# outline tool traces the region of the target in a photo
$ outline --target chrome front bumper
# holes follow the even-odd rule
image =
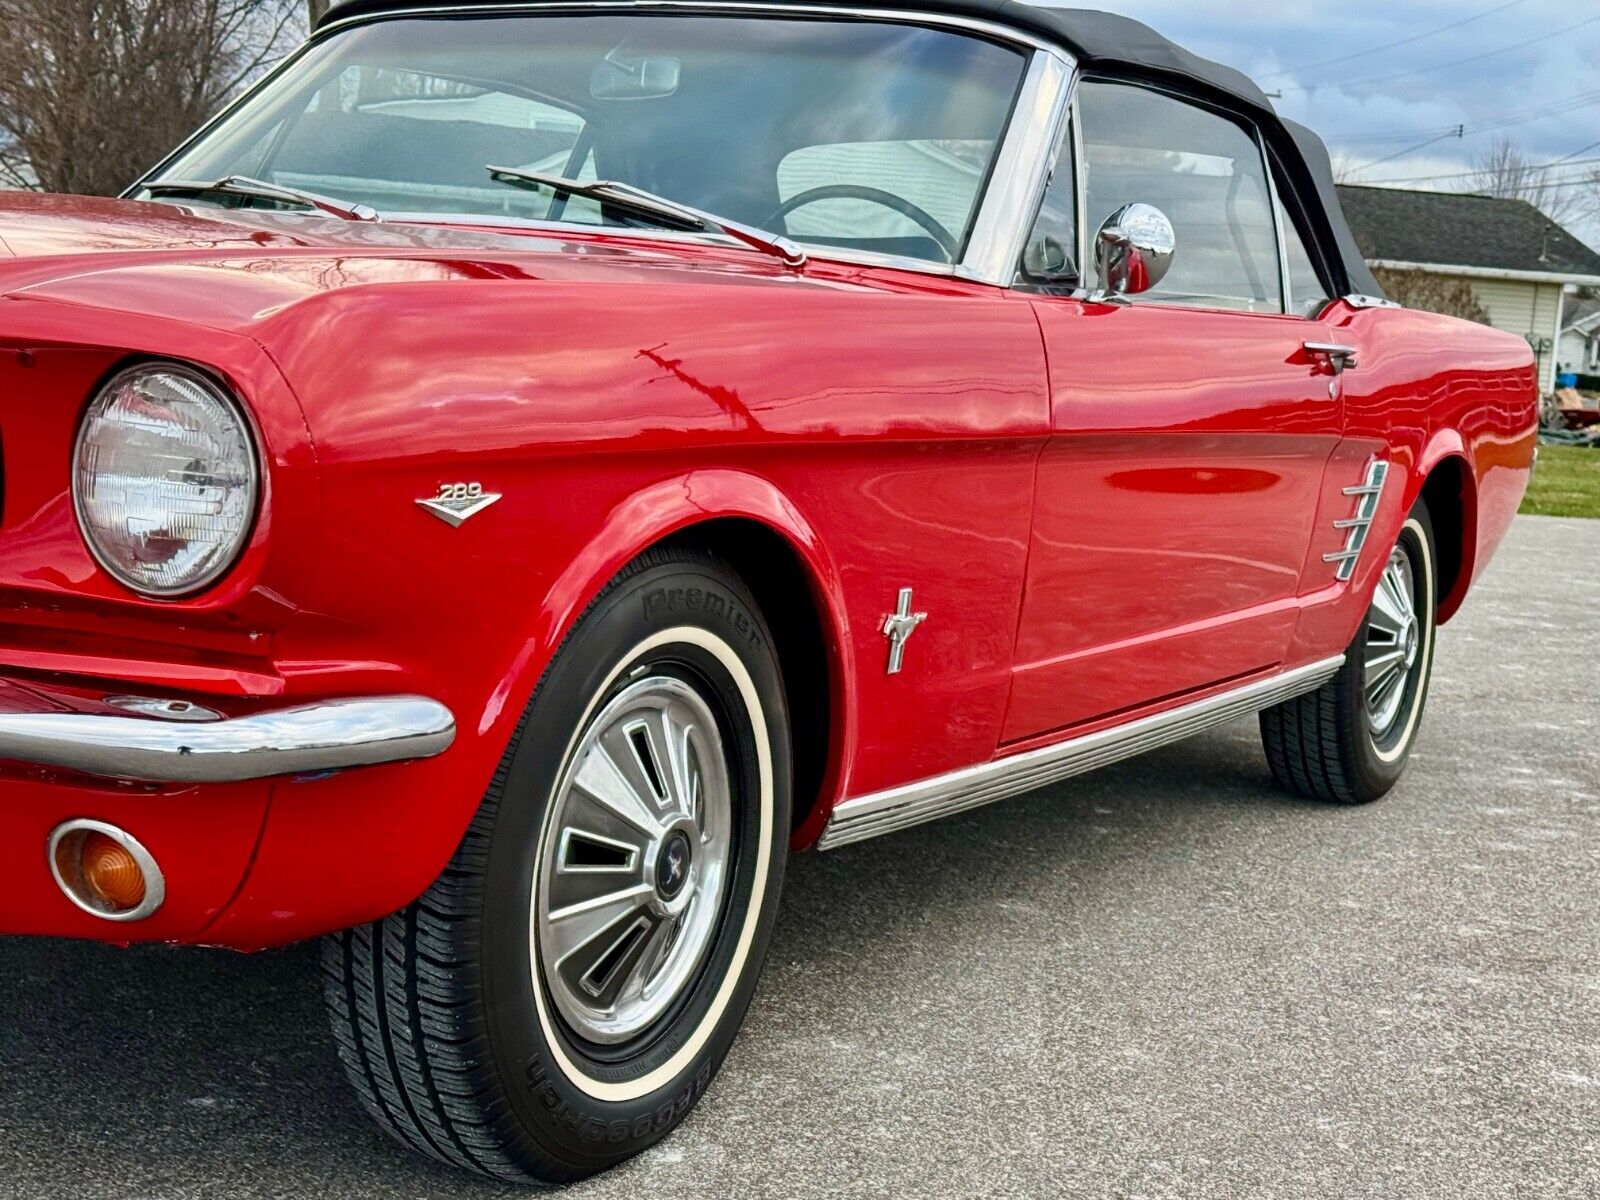
[[[59,712],[0,712],[0,759],[61,768],[107,778],[160,783],[230,783],[278,776],[312,774],[435,756],[450,746],[456,734],[453,714],[441,703],[421,696],[401,695],[336,700],[203,722],[166,720],[153,717]]]

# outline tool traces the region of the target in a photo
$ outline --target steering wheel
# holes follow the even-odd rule
[[[906,217],[928,234],[939,246],[948,261],[953,263],[957,256],[957,241],[954,235],[927,212],[911,202],[888,191],[869,186],[838,184],[816,187],[797,194],[782,203],[765,223],[769,227],[788,227],[780,224],[797,209],[810,204],[833,199],[853,199],[876,203]]]

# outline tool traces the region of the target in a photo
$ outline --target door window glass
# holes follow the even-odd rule
[[[1288,268],[1290,293],[1289,310],[1307,317],[1315,317],[1331,299],[1306,248],[1305,243],[1289,214],[1280,202],[1279,209],[1285,255]]]
[[[1079,88],[1086,182],[1086,217],[1091,235],[1117,210],[1136,201],[1153,205],[1167,215],[1176,232],[1176,253],[1166,277],[1157,287],[1131,300],[1258,312],[1283,312],[1283,299],[1272,200],[1261,150],[1251,131],[1228,117],[1146,88],[1087,80]]]

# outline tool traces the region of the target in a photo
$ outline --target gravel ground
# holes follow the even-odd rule
[[[1386,804],[1353,811],[1305,805],[1272,790],[1251,721],[1008,804],[843,851],[795,860],[766,977],[739,1044],[707,1098],[677,1136],[573,1197],[1047,1196],[1128,1197],[1597,1197],[1600,1181],[1600,523],[1525,518],[1465,611],[1441,636],[1430,714],[1408,776]],[[0,940],[9,1001],[0,1020],[0,1197],[479,1197],[517,1194],[410,1157],[369,1126],[338,1076],[307,946],[248,959],[223,953]]]

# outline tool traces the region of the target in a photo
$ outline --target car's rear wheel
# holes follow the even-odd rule
[[[1269,764],[1278,784],[1309,798],[1345,804],[1367,803],[1386,795],[1403,773],[1419,729],[1431,675],[1437,602],[1434,539],[1426,505],[1420,500],[1407,519],[1381,573],[1373,599],[1338,674],[1318,690],[1261,712],[1260,725]]]
[[[547,670],[470,829],[445,873],[419,901],[391,918],[328,938],[324,957],[327,1001],[344,1066],[369,1112],[402,1142],[446,1161],[506,1180],[560,1183],[590,1175],[648,1147],[680,1122],[700,1097],[726,1054],[753,993],[776,909],[789,827],[789,741],[779,667],[766,626],[742,581],[720,561],[693,550],[656,550],[632,565],[592,605]]]

